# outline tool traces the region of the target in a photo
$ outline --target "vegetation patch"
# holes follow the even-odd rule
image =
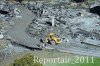
[[[26,55],[19,59],[16,59],[13,64],[12,62],[9,66],[44,66],[42,64],[35,61],[33,60],[37,59],[36,60],[38,59],[36,58],[34,58],[34,56],[30,54],[26,54]]]

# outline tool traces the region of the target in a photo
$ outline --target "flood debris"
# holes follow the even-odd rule
[[[20,9],[19,11],[16,4],[13,4],[9,2],[3,2],[5,3],[0,3],[0,12],[1,16],[0,14],[2,20],[10,22],[9,21],[14,17],[19,17],[17,18],[21,17],[20,13]]]
[[[34,19],[29,25],[26,30],[27,34],[32,37],[34,38],[35,37],[39,39],[45,39],[46,35],[51,32],[55,33],[56,34],[60,37],[62,41],[60,45],[54,45],[53,46],[49,44],[50,42],[48,44],[47,42],[45,47],[49,47],[59,49],[60,51],[59,46],[61,46],[62,49],[66,51],[65,48],[72,47],[79,47],[84,48],[88,47],[87,44],[91,45],[91,43],[94,47],[95,44],[95,46],[99,46],[99,38],[100,40],[99,35],[100,37],[98,30],[99,32],[99,26],[95,26],[98,25],[100,21],[96,16],[98,15],[92,14],[91,13],[86,10],[88,9],[78,9],[68,8],[67,6],[63,5],[62,6],[58,4],[57,5],[45,3],[42,3],[42,4],[39,9],[38,8],[37,5],[30,4],[31,8],[31,10],[29,6],[28,9],[32,11],[33,15],[35,11],[36,13],[34,14],[38,17]],[[44,45],[44,43],[40,41],[40,45],[38,43],[38,48],[39,46]],[[96,33],[94,33],[94,31],[96,28]],[[40,14],[42,16],[37,16]],[[39,13],[40,12],[42,11],[42,13]],[[38,10],[38,11],[37,13],[37,8]],[[92,43],[90,42],[93,42],[93,45]],[[98,34],[98,38],[97,36]],[[52,18],[53,17],[55,18]],[[43,46],[42,47],[43,49]]]
[[[11,55],[15,50],[16,54],[18,52],[24,52],[24,50],[28,49],[33,50],[37,50],[39,51],[44,49],[44,48],[48,49],[52,49],[55,50],[55,49],[59,51],[75,53],[81,54],[88,53],[84,55],[88,55],[91,54],[86,51],[88,51],[92,53],[94,52],[90,51],[91,49],[100,53],[100,32],[100,20],[98,16],[99,15],[91,14],[97,12],[95,13],[99,14],[99,6],[95,8],[91,8],[90,11],[90,13],[87,9],[83,8],[73,8],[73,6],[72,7],[70,2],[70,4],[53,3],[37,2],[29,2],[25,4],[25,6],[24,8],[21,4],[19,8],[18,6],[15,2],[15,4],[1,4],[1,6],[0,10],[10,12],[7,14],[8,13],[4,13],[2,19],[6,18],[7,16],[8,21],[12,20],[13,19],[16,24],[12,26],[12,27],[7,33],[7,35],[12,36],[10,39],[15,41],[13,42],[9,40],[11,44],[5,49],[6,54]],[[78,3],[73,3],[75,4],[74,5],[78,5],[79,2],[83,2],[86,0],[74,0],[74,1]],[[48,37],[46,36],[50,33],[52,33],[56,34],[56,35],[52,37],[50,36]],[[100,55],[97,55],[97,53],[95,53],[94,56],[99,56],[100,58]],[[44,42],[44,41],[46,37],[47,37],[47,42]],[[18,19],[16,19],[20,17],[22,18]],[[76,50],[81,51],[79,52]],[[82,51],[84,51],[85,52],[81,52]],[[7,50],[10,49],[9,51]],[[2,12],[1,13],[2,15]],[[21,16],[22,15],[24,16]],[[1,37],[2,39],[2,36]],[[5,39],[5,36],[4,37]],[[58,39],[59,38],[61,39]],[[15,46],[16,45],[18,46]],[[20,51],[21,50],[23,51]]]

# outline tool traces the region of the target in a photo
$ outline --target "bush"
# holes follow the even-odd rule
[[[26,55],[20,59],[16,59],[13,64],[12,62],[9,66],[44,66],[42,64],[34,61],[34,59],[35,59],[33,55],[29,54]]]

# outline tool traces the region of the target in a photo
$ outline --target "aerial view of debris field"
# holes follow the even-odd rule
[[[94,59],[95,61],[95,58],[100,58],[100,0],[0,0],[0,66],[60,66],[62,65],[51,65],[47,63],[48,64],[42,65],[43,64],[37,65],[28,65],[28,62],[26,65],[22,62],[21,61],[22,65],[19,62],[19,65],[16,65],[18,62],[14,63],[16,59],[20,58],[27,54],[36,56],[40,58],[60,58],[71,57],[71,58],[74,56],[79,56],[79,58],[84,57],[91,57],[91,58],[95,57]],[[61,66],[78,66],[78,65],[68,65],[64,65]],[[95,65],[97,66],[100,66],[100,59],[99,61],[99,65]],[[84,65],[80,65],[79,66],[83,66]]]

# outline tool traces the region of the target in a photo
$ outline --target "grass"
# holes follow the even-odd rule
[[[100,58],[94,58],[93,60],[93,64],[91,61],[91,57],[89,60],[91,62],[88,63],[77,63],[73,64],[69,63],[55,63],[47,64],[44,66],[100,66]]]
[[[19,59],[16,59],[13,64],[12,62],[9,66],[100,66],[100,58],[95,57],[81,56],[77,55],[79,56],[75,55],[74,57],[74,55],[70,56],[66,56],[67,61],[69,59],[71,59],[71,61],[66,63],[57,63],[59,62],[53,63],[46,63],[45,65],[41,65],[44,63],[40,64],[42,63],[34,63],[34,59],[35,59],[33,55],[29,54],[26,54],[26,55]],[[60,57],[63,58],[65,59],[65,57]],[[51,58],[54,59],[55,57]],[[40,57],[39,59],[41,59]],[[48,57],[48,59],[49,59],[49,58]],[[56,59],[57,59],[58,58],[56,58]],[[51,59],[50,58],[50,60],[51,60]],[[60,60],[61,60],[61,59],[60,58]]]

